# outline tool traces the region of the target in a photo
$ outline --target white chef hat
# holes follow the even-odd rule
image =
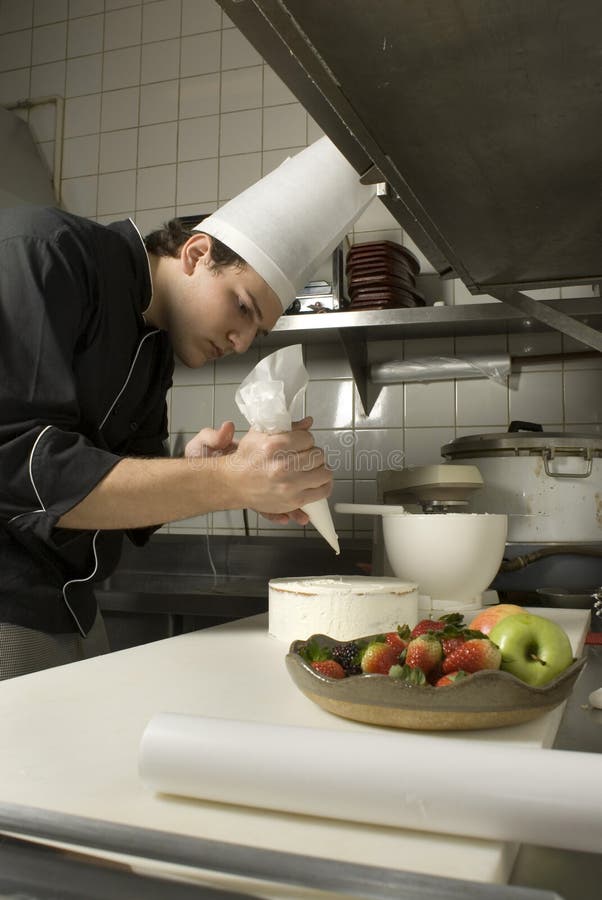
[[[332,252],[375,195],[376,186],[360,184],[359,175],[327,137],[323,137],[293,157],[288,159],[276,169],[224,205],[194,228],[218,239],[243,258],[265,280],[278,296],[284,310]]]

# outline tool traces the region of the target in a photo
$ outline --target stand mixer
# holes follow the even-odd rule
[[[334,508],[340,512],[375,515],[373,538],[373,575],[395,577],[418,584],[420,615],[431,616],[453,611],[474,612],[483,606],[483,593],[489,586],[497,573],[504,554],[507,531],[507,517],[503,515],[478,514],[467,512],[470,495],[484,484],[476,466],[445,464],[380,471],[377,477],[378,495],[382,505],[338,504]]]

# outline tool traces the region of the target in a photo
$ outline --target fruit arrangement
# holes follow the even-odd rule
[[[423,619],[411,630],[408,625],[399,625],[396,630],[379,636],[334,644],[331,648],[310,642],[298,650],[299,655],[318,673],[332,679],[366,675],[382,675],[408,684],[448,687],[480,670],[500,670],[508,672],[526,684],[537,687],[545,686],[573,664],[572,647],[564,630],[554,622],[510,604],[500,604],[482,611],[466,626],[460,613],[449,614],[437,619]]]

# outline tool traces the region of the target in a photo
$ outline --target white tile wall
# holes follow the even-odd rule
[[[97,93],[101,92],[103,81],[103,58],[101,53],[87,56],[76,57],[67,60],[65,94],[66,98]]]
[[[100,150],[99,173],[132,169],[136,167],[138,152],[138,128],[118,130],[101,133],[100,140]]]
[[[0,104],[57,93],[66,98],[61,188],[63,204],[71,211],[106,222],[132,215],[144,234],[175,214],[210,212],[321,135],[321,129],[213,0],[0,0]],[[324,448],[335,475],[334,499],[375,502],[377,469],[440,462],[440,447],[458,435],[505,430],[511,418],[540,421],[544,426],[602,433],[602,355],[587,356],[564,363],[549,361],[518,367],[506,385],[484,380],[386,386],[370,414],[365,416],[340,344],[317,343],[304,348],[310,380],[305,401],[293,414],[313,414],[316,442]],[[173,442],[179,448],[202,427],[232,418],[240,438],[247,427],[233,400],[236,387],[267,349],[252,348],[244,357],[225,359],[195,371],[177,363],[169,403]],[[582,345],[553,333],[524,333],[519,335],[369,342],[369,361],[467,353],[508,352],[515,358],[587,350]],[[429,301],[463,304],[498,301],[486,296],[473,297],[459,280],[440,281],[430,263],[379,200],[366,209],[350,237],[353,242],[392,240],[402,243],[418,255],[422,269],[421,289]],[[231,533],[243,529],[240,511],[195,518],[169,526],[168,530]],[[28,114],[32,131],[50,165],[54,157],[55,120],[52,106],[38,106]],[[260,534],[281,535],[315,532],[292,525],[283,529],[251,514],[251,529]],[[364,517],[336,516],[340,533],[370,535],[372,522]],[[590,285],[534,294],[538,297],[594,296]]]
[[[179,77],[180,63],[180,42],[177,38],[144,44],[141,49],[141,66],[140,79],[143,84],[162,81],[168,81]]]
[[[124,47],[126,48],[112,50],[104,53],[102,85],[103,92],[138,85],[140,79],[140,68],[141,52],[139,47]]]
[[[208,158],[217,160],[219,149],[219,116],[215,115],[181,120],[178,125],[178,160],[183,161],[189,161]]]
[[[33,22],[33,0],[22,0],[18,4],[11,0],[0,0],[0,33],[10,32],[14,32],[20,29],[26,29],[31,27]]]
[[[34,0],[34,10],[33,25],[42,25],[68,19],[68,0]]]

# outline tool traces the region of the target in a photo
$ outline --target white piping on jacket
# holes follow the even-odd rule
[[[40,496],[33,477],[32,469],[33,457],[39,441],[47,430],[53,427],[52,425],[47,425],[39,434],[36,439],[30,452],[28,464],[28,471],[31,484],[41,507],[40,509],[25,513],[17,514],[10,519],[7,524],[11,523],[17,519],[25,515],[38,514],[46,511],[46,508]]]
[[[67,582],[63,585],[62,592],[64,601],[75,622],[82,637],[86,638],[86,633],[83,629],[79,621],[67,599],[66,590],[71,584],[78,583],[82,583],[91,580],[94,576],[98,568],[98,557],[96,547],[96,540],[100,531],[98,529],[93,536],[92,546],[94,555],[94,568],[90,575],[84,578],[72,579]]]
[[[151,296],[148,304],[146,308],[141,312],[144,317],[144,313],[148,311],[152,303],[153,295],[153,285],[152,272],[151,268],[150,261],[142,235],[138,227],[132,218],[128,216],[128,221],[130,221],[132,225],[135,229],[141,241],[146,258],[148,267],[149,277],[150,282],[151,286]]]
[[[35,493],[38,500],[41,505],[40,509],[25,513],[18,514],[10,519],[8,524],[23,516],[28,515],[39,514],[46,512],[46,508],[41,498],[33,477],[32,466],[34,453],[41,438],[47,430],[54,426],[48,424],[38,435],[30,452],[28,467],[29,477]],[[91,574],[85,578],[79,579],[73,579],[65,583],[62,588],[63,599],[76,624],[79,631],[84,639],[86,634],[81,625],[66,596],[66,590],[69,585],[75,583],[88,581],[93,577],[98,568],[98,558],[96,548],[96,541],[99,531],[95,531],[92,543],[95,563],[94,568]]]
[[[32,469],[33,457],[35,453],[38,443],[47,430],[53,427],[52,425],[47,425],[40,433],[36,439],[30,453],[29,464],[29,477],[38,500],[42,508],[42,511],[46,511],[46,508],[37,489],[33,476]]]
[[[99,432],[103,428],[108,418],[119,399],[125,390],[130,379],[139,354],[143,344],[146,339],[151,336],[159,332],[159,328],[147,333],[141,340],[139,344],[134,358],[132,362],[124,383],[121,389],[115,398],[98,427]]]

